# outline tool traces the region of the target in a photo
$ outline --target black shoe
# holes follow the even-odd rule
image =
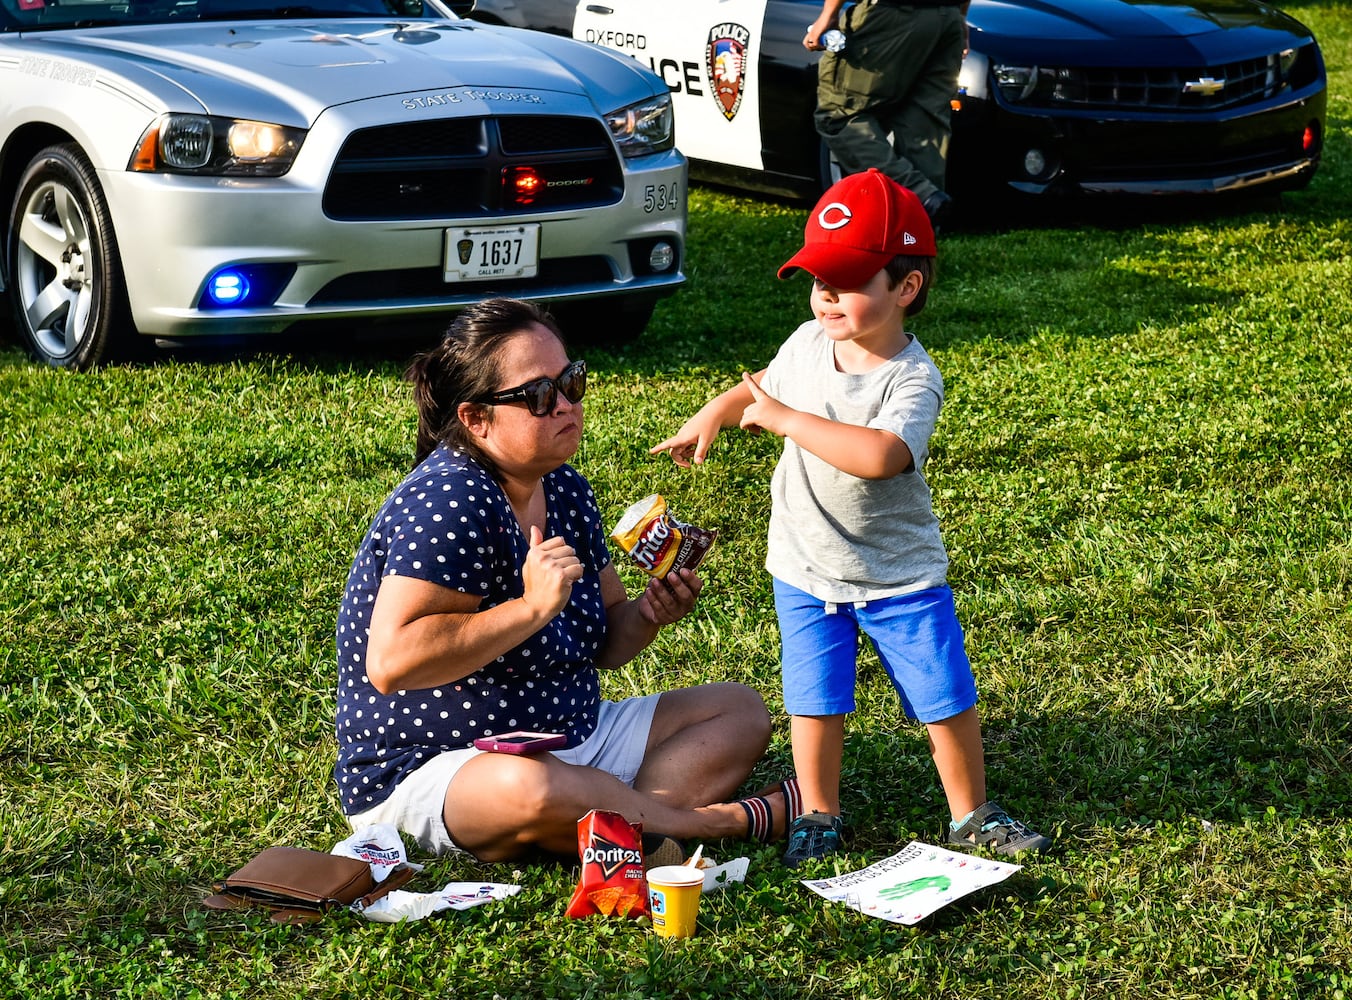
[[[788,846],[782,860],[786,867],[793,868],[807,860],[823,858],[842,850],[842,837],[843,823],[841,817],[817,812],[813,812],[798,816],[790,826],[788,834]]]
[[[954,199],[945,192],[937,190],[923,201],[923,207],[929,218],[936,234],[940,231],[941,224],[952,214]]]
[[[997,854],[1009,856],[1027,852],[1041,853],[1051,846],[1052,840],[1011,817],[996,803],[988,801],[972,813],[961,826],[955,829],[950,826],[947,839],[949,844],[964,847],[990,848]]]

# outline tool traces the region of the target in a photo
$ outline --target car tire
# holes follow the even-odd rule
[[[62,144],[45,148],[32,159],[21,178],[11,210],[5,250],[10,299],[16,331],[36,358],[54,367],[83,371],[115,357],[131,326],[123,285],[117,243],[106,201],[92,165],[75,144]]]

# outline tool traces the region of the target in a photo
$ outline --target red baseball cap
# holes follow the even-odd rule
[[[896,255],[937,256],[933,227],[919,197],[874,167],[866,171],[847,176],[827,189],[813,210],[805,227],[804,246],[779,269],[778,276],[783,279],[801,268],[837,289],[855,289],[867,284]]]

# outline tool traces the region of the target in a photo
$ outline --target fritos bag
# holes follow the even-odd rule
[[[648,894],[641,843],[642,824],[631,824],[618,813],[593,809],[578,821],[578,840],[581,871],[579,882],[566,911],[568,918],[580,918],[598,914],[605,916],[613,915],[635,919],[649,915]]]
[[[664,498],[659,494],[652,494],[632,505],[625,511],[611,535],[612,540],[624,550],[641,569],[655,577],[663,577],[673,570],[684,568],[696,569],[717,538],[717,532],[679,521],[670,515]]]

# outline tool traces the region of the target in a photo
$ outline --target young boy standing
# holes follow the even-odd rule
[[[875,169],[846,177],[826,191],[808,219],[804,246],[778,271],[781,279],[801,268],[813,276],[810,300],[814,318],[796,329],[767,368],[711,400],[674,435],[653,447],[683,466],[703,461],[714,438],[724,426],[768,431],[784,438],[784,450],[774,474],[766,567],[772,575],[781,636],[784,703],[791,717],[792,748],[804,813],[792,819],[784,862],[790,866],[833,853],[841,847],[840,784],[846,713],[853,711],[859,631],[870,637],[909,717],[923,721],[951,814],[949,844],[990,846],[1001,855],[1043,850],[1052,843],[987,799],[976,687],[946,576],[948,562],[923,471],[943,396],[941,373],[904,323],[926,304],[937,250],[932,227],[918,196]]]

